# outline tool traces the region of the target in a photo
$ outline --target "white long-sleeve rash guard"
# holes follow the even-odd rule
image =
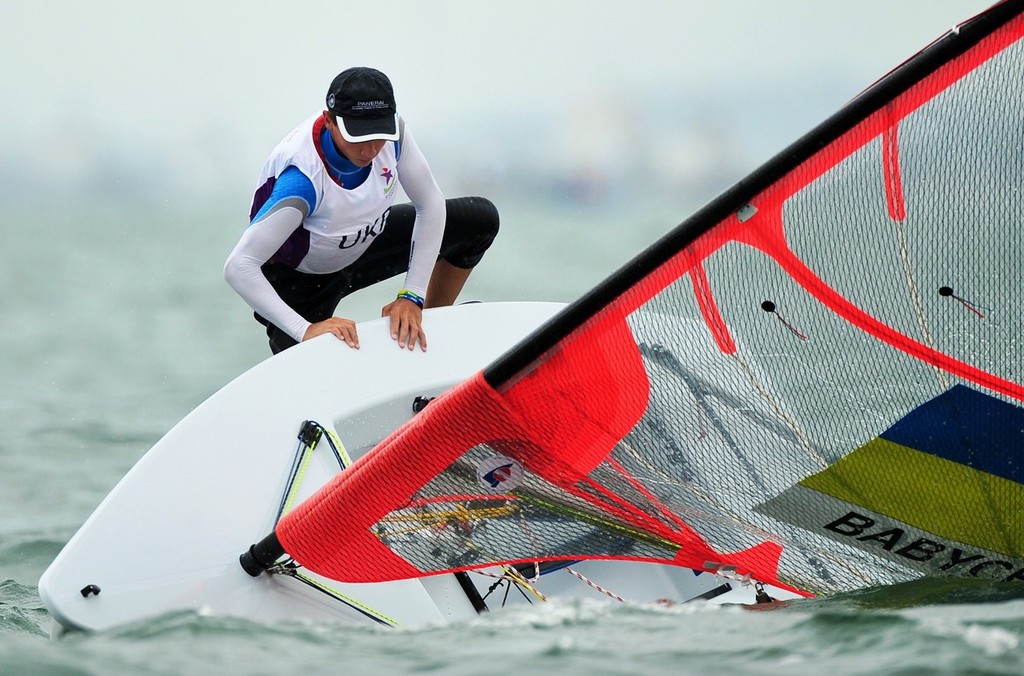
[[[257,216],[243,234],[225,263],[224,276],[229,285],[258,313],[296,340],[301,342],[311,324],[283,301],[263,274],[261,268],[282,246],[295,230],[303,226],[305,219],[316,207],[302,197],[285,195],[278,199],[273,206]],[[443,234],[446,214],[444,197],[436,182],[424,156],[403,123],[400,155],[396,173],[403,189],[414,205],[416,214],[413,230],[410,263],[404,287],[425,298],[427,284],[439,251]],[[347,261],[336,269],[341,269],[353,261]]]

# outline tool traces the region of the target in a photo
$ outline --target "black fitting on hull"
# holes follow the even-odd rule
[[[239,559],[242,569],[251,576],[256,577],[274,565],[285,552],[276,535],[273,531],[258,543],[251,545],[249,549],[240,555]]]

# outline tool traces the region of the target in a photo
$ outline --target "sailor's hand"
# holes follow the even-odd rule
[[[398,342],[399,347],[413,349],[418,341],[423,351],[427,349],[426,335],[422,327],[422,310],[417,304],[409,300],[401,298],[386,305],[382,310],[382,317],[389,316],[391,321],[391,337]]]
[[[352,320],[338,317],[331,317],[329,319],[311,324],[303,336],[303,341],[308,340],[314,337],[327,333],[331,333],[351,347],[358,349],[359,344],[356,327],[356,323]]]

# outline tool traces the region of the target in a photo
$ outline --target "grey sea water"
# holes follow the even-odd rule
[[[107,632],[49,638],[51,621],[36,592],[39,575],[104,496],[153,443],[194,406],[268,354],[260,331],[245,306],[221,280],[221,264],[243,224],[235,204],[181,204],[159,199],[107,196],[48,201],[42,198],[4,200],[4,246],[0,251],[0,539],[0,674],[549,673],[637,674],[702,673],[1024,673],[1024,592],[1014,587],[929,581],[762,610],[706,605],[667,607],[556,603],[486,616],[464,624],[409,630],[388,630],[317,624],[274,624],[188,613],[163,616]],[[573,300],[684,217],[687,213],[633,213],[615,206],[544,207],[515,200],[498,201],[503,214],[503,233],[464,294],[482,300]],[[372,319],[394,289],[371,289],[345,303],[342,313],[357,319]]]

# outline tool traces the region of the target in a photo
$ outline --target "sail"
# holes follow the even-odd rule
[[[278,523],[276,535],[287,554],[313,571],[342,581],[373,582],[477,568],[494,562],[603,558],[649,561],[744,575],[806,593],[825,593],[903,581],[930,574],[1024,580],[1024,532],[1019,526],[1024,500],[1024,353],[1019,332],[1024,325],[1024,1],[1007,1],[960,25],[865,91],[838,113],[689,219],[475,377],[447,393]]]

